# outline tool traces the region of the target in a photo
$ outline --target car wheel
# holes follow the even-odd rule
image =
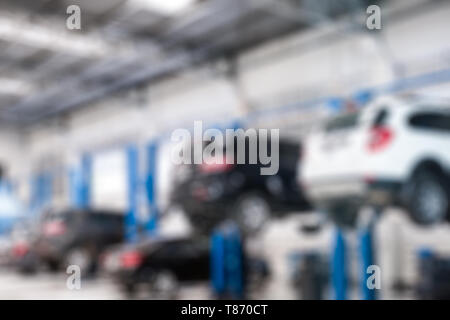
[[[20,263],[19,270],[20,273],[26,275],[30,275],[36,273],[38,268],[37,264],[37,259],[35,255],[31,253],[29,253],[22,259],[24,260]]]
[[[125,283],[121,285],[121,288],[125,298],[128,299],[134,299],[137,293],[137,289],[135,284],[133,283]]]
[[[175,298],[178,292],[179,287],[178,286],[178,281],[176,276],[172,272],[168,271],[161,271],[156,273],[153,277],[152,282],[151,289],[152,297],[160,299],[171,299]]]
[[[93,258],[91,254],[87,249],[83,248],[74,248],[70,250],[66,256],[65,261],[65,267],[67,267],[71,265],[74,265],[78,266],[83,274],[88,274],[92,273],[93,267],[95,263]]]
[[[195,212],[197,213],[189,213],[187,214],[193,229],[195,229],[196,233],[198,234],[198,233],[202,234],[209,235],[218,224],[220,221],[220,219],[216,217],[210,217],[212,216],[211,212],[201,213]]]
[[[450,196],[449,189],[443,178],[438,174],[430,170],[424,170],[414,175],[408,186],[409,194],[407,207],[408,207],[411,218],[417,223],[421,225],[430,225],[442,222],[448,218],[449,206],[449,198]]]
[[[238,224],[246,234],[255,234],[262,230],[262,229],[269,219],[271,215],[271,208],[265,197],[259,193],[248,193],[239,198],[235,206],[233,206],[233,212],[232,216]]]
[[[47,266],[50,272],[56,272],[60,270],[60,266],[61,267],[59,262],[57,261],[51,260],[46,262],[46,266]]]
[[[356,205],[346,204],[338,204],[324,209],[327,218],[339,227],[346,229],[356,229],[357,225],[358,214],[360,210],[360,207]]]

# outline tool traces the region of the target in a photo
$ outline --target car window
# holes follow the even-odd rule
[[[414,128],[418,128],[423,129],[450,132],[450,113],[436,112],[420,112],[413,115],[409,118],[409,125]]]
[[[356,126],[358,122],[360,113],[358,112],[353,112],[353,113],[340,116],[337,117],[331,120],[325,125],[325,129],[327,133],[331,132],[343,130],[350,129]]]
[[[74,221],[74,214],[76,213],[69,211],[48,211],[43,217],[43,221],[46,222],[58,221],[71,222],[73,219]]]
[[[389,111],[386,109],[382,109],[377,113],[373,122],[373,127],[379,127],[385,125],[386,125],[387,122],[389,117]]]

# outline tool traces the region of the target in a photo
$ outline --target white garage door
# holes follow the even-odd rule
[[[115,149],[97,154],[93,157],[92,170],[92,205],[96,208],[104,208],[122,210],[126,210],[128,206],[127,203],[127,160],[125,151],[122,149]]]

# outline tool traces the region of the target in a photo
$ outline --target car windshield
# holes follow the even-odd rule
[[[357,125],[360,113],[358,112],[352,112],[352,113],[339,116],[329,121],[328,122],[325,126],[326,133],[327,132],[332,132],[340,130],[350,129],[356,126]]]

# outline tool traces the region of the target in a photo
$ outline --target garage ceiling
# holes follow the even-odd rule
[[[189,6],[184,8],[168,7],[158,7],[164,0],[2,0],[0,4],[0,121],[22,125],[29,124],[68,111],[121,89],[128,88],[152,81],[194,65],[221,58],[233,57],[237,53],[255,46],[263,42],[315,24],[325,19],[332,19],[367,6],[368,1],[348,0],[335,1],[329,0],[172,0]],[[81,7],[82,30],[66,30],[67,6],[77,4]]]

